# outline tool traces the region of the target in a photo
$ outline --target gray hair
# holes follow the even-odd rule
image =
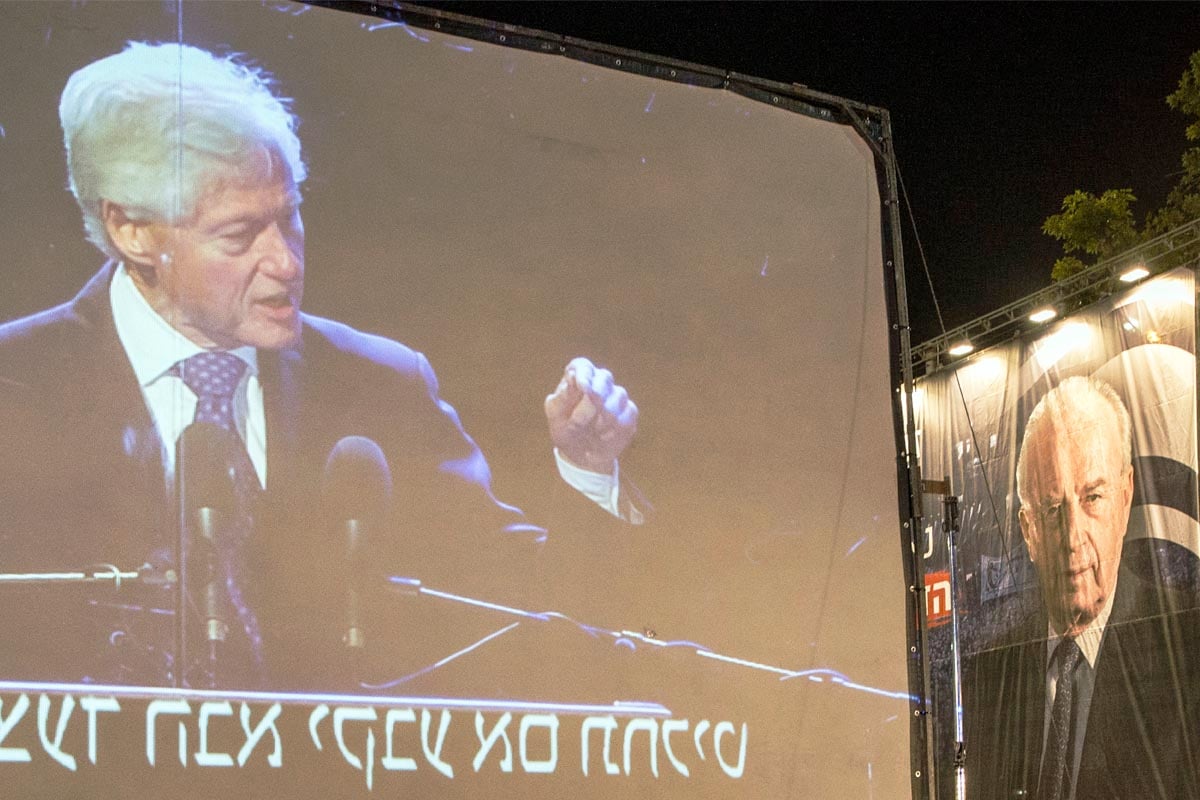
[[[132,220],[177,223],[191,217],[202,194],[219,178],[238,183],[265,182],[284,168],[297,186],[307,177],[294,117],[288,107],[290,100],[273,95],[270,77],[263,71],[188,45],[129,42],[124,50],[76,70],[65,86],[58,108],[67,156],[70,187],[82,211],[87,238],[110,257],[119,257],[107,236],[99,213],[102,199],[121,205]]]
[[[1047,418],[1060,422],[1068,417],[1068,409],[1079,407],[1085,397],[1099,398],[1112,409],[1117,424],[1119,443],[1122,455],[1122,472],[1132,464],[1131,420],[1125,405],[1111,385],[1095,377],[1073,376],[1065,379],[1040,399],[1030,415],[1026,424],[1016,468],[1018,497],[1023,505],[1029,498],[1028,473],[1025,456],[1032,439]]]

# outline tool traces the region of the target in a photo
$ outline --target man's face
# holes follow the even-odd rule
[[[1116,415],[1102,398],[1087,395],[1080,399],[1063,399],[1063,420],[1045,416],[1028,446],[1027,460],[1029,496],[1024,499],[1020,513],[1021,528],[1031,557],[1039,573],[1045,604],[1054,630],[1068,636],[1078,635],[1098,615],[1114,590],[1132,496],[1132,467],[1124,467]]]
[[[243,345],[275,350],[293,345],[299,337],[304,270],[304,232],[299,210],[299,192],[289,179],[254,185],[219,184],[202,195],[193,218],[179,225],[155,224],[154,237],[167,257],[153,264],[154,281],[138,283],[153,307],[175,328],[201,347],[230,348]]]

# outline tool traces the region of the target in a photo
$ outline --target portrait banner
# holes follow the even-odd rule
[[[952,597],[957,607],[969,797],[1197,797],[1196,610],[1200,581],[1200,524],[1197,520],[1196,341],[1195,275],[1181,267],[920,380],[913,398],[926,480],[950,479],[951,493],[961,499],[953,576],[941,496],[926,494],[923,551],[940,785],[951,792],[955,734]]]

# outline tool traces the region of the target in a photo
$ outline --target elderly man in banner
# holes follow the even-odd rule
[[[1092,378],[1070,377],[1042,397],[1027,421],[1017,467],[1021,530],[1040,580],[1042,609],[969,660],[965,690],[969,796],[988,798],[1034,797],[1044,800],[1107,798],[1200,798],[1200,722],[1196,616],[1171,594],[1121,566],[1123,543],[1133,495],[1130,416],[1111,386]]]
[[[145,565],[139,585],[108,594],[56,588],[38,590],[6,605],[0,677],[114,680],[255,685],[337,684],[337,677],[305,671],[307,655],[338,647],[344,632],[346,538],[330,532],[331,499],[323,497],[325,464],[339,441],[352,436],[350,475],[384,484],[377,466],[396,475],[395,498],[377,527],[368,567],[403,572],[466,591],[532,583],[532,561],[547,533],[492,495],[488,465],[451,406],[440,398],[434,371],[423,355],[399,343],[301,312],[305,270],[300,188],[306,174],[294,118],[258,71],[190,46],[134,44],[73,74],[60,104],[71,187],[83,214],[87,236],[109,259],[72,301],[0,328],[0,572],[43,571],[94,564]],[[609,372],[577,357],[544,405],[559,474],[579,492],[590,525],[639,523],[643,512],[617,473],[618,459],[635,434],[638,410]],[[176,475],[190,456],[176,446],[184,431],[201,422],[195,450],[213,450],[229,477],[229,511],[209,544],[215,553],[207,566],[178,564],[175,556],[181,523]],[[213,625],[228,671],[177,663],[169,631],[181,566],[212,584],[184,599],[193,630]],[[340,268],[353,272],[354,252]]]

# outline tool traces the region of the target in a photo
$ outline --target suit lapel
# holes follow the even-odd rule
[[[339,558],[344,558],[344,542],[330,535],[321,522],[321,474],[326,453],[321,451],[329,423],[322,415],[331,411],[312,395],[313,388],[307,379],[316,373],[299,348],[258,352],[267,431],[267,485],[256,517],[254,533],[247,548],[251,578],[248,595],[262,627],[269,674],[287,675],[291,681],[310,668],[323,675],[322,658],[341,651],[336,648],[341,609],[339,587],[329,582],[343,579]]]
[[[153,541],[156,549],[164,547],[174,550],[174,523],[163,467],[163,444],[147,408],[136,376],[119,340],[112,318],[108,290],[115,266],[111,261],[83,288],[71,305],[78,324],[72,333],[80,336],[80,345],[69,349],[75,362],[69,365],[70,386],[63,386],[63,425],[80,430],[81,467],[92,472],[86,483],[96,487],[96,499],[112,510],[112,519],[128,521],[107,531],[117,552],[132,558],[146,557],[138,543]]]
[[[174,610],[177,596],[167,573],[177,565],[178,527],[164,474],[162,444],[112,320],[108,289],[115,266],[110,263],[91,279],[66,310],[61,324],[51,329],[59,339],[51,345],[58,357],[42,376],[46,421],[54,433],[46,439],[56,451],[52,456],[57,487],[69,487],[72,496],[63,500],[64,553],[77,566],[106,562],[127,570],[149,567],[144,580],[122,587],[117,594],[109,588],[88,589],[85,609],[79,613],[82,642],[92,638],[98,643],[89,662],[77,672],[107,682],[159,684],[172,681],[170,656],[174,651],[172,615],[152,612]]]
[[[1176,750],[1180,740],[1191,732],[1174,726],[1177,698],[1171,696],[1181,676],[1170,666],[1169,637],[1162,631],[1169,618],[1161,615],[1168,610],[1149,606],[1141,579],[1127,569],[1122,569],[1112,610],[1097,659],[1095,681],[1081,761],[1076,797],[1126,796],[1112,787],[1144,785],[1143,797],[1175,796],[1155,788],[1158,777],[1178,770]]]
[[[295,463],[300,444],[303,365],[300,347],[279,351],[259,350],[258,355],[266,424],[267,458],[267,491],[274,493],[291,484],[287,473]]]

